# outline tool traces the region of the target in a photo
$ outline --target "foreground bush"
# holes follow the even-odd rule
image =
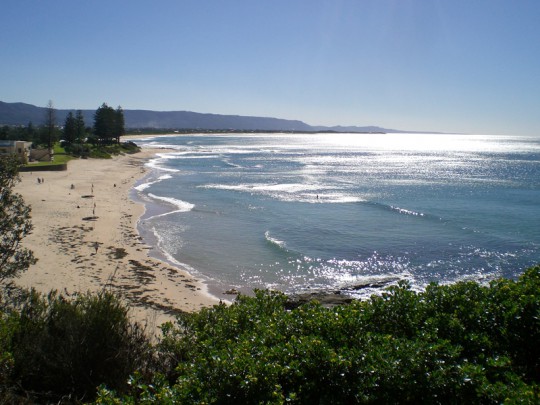
[[[151,384],[139,377],[131,378],[131,393],[121,396],[109,388],[101,387],[97,403],[115,404],[126,403],[217,403],[221,404],[260,403],[453,403],[538,403],[540,375],[540,266],[526,271],[518,281],[498,280],[486,288],[470,281],[447,286],[430,285],[422,294],[412,291],[407,283],[392,287],[380,297],[331,309],[312,303],[290,311],[285,309],[286,298],[283,294],[258,291],[255,298],[242,296],[230,307],[219,306],[180,316],[177,325],[163,326],[164,336],[158,347],[163,368]]]
[[[5,311],[0,321],[0,342],[3,346],[0,355],[0,402],[8,403],[6,398],[11,398],[10,402],[17,403],[13,400],[16,396],[29,398],[29,402],[45,403],[63,401],[93,400],[98,386],[104,383],[120,391],[125,390],[129,376],[137,370],[144,370],[151,359],[150,345],[142,329],[129,321],[126,308],[112,293],[86,294],[69,299],[55,293],[43,297],[31,291],[23,298],[18,310]]]

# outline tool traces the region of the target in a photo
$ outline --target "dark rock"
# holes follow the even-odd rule
[[[349,286],[344,287],[343,286],[342,291],[357,291],[368,288],[382,288],[386,287],[391,284],[396,282],[400,279],[398,278],[392,277],[384,279],[378,280],[371,282],[366,282]]]
[[[310,302],[315,301],[319,302],[323,306],[329,308],[333,307],[337,305],[344,305],[349,304],[355,299],[351,297],[343,294],[339,291],[316,291],[318,292],[296,294],[289,296],[285,306],[288,309],[293,309]]]

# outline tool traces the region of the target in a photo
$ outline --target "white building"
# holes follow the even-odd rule
[[[27,163],[29,159],[32,142],[6,140],[0,140],[0,156],[5,156],[14,154],[18,156],[21,163]]]

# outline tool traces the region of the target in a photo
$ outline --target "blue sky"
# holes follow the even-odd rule
[[[103,102],[128,109],[183,110],[210,113],[267,116],[301,120],[313,125],[376,125],[394,129],[493,134],[515,134],[540,135],[540,0],[271,0],[207,0],[106,0],[76,1],[3,0],[0,15],[0,101],[23,102],[43,106],[51,99],[57,108],[95,109]]]

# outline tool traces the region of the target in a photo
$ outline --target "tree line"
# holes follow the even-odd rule
[[[95,145],[107,145],[120,143],[120,137],[125,134],[125,122],[123,109],[119,106],[116,110],[104,103],[95,111],[93,126],[86,125],[82,111],[69,112],[62,125],[58,125],[56,117],[56,110],[50,100],[46,108],[43,125],[36,126],[30,121],[27,126],[11,126],[5,125],[0,128],[0,140],[18,140],[32,142],[35,146],[39,146],[51,148],[55,142],[62,141],[66,145],[81,145],[87,143]]]

